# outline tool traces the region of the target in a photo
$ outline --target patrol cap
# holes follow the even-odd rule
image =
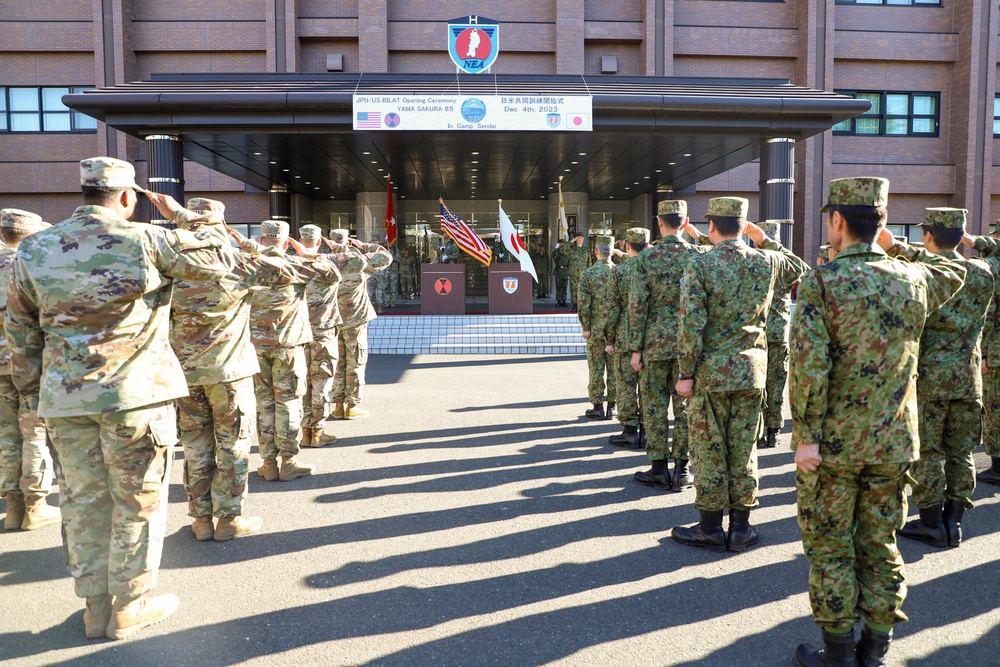
[[[949,229],[965,229],[967,220],[967,210],[947,207],[930,207],[925,209],[924,219],[919,226]]]
[[[625,239],[627,243],[644,244],[648,244],[650,236],[650,230],[640,227],[626,229]]]
[[[831,246],[828,244],[822,244],[818,249],[818,259],[824,262],[830,261],[830,250]]]
[[[217,222],[224,222],[224,216],[225,206],[222,202],[211,199],[198,197],[189,199],[186,206],[187,209],[206,216],[210,221]]]
[[[116,188],[131,188],[141,192],[146,191],[135,183],[135,169],[131,163],[111,157],[94,157],[80,161],[80,170],[81,186]]]
[[[331,232],[331,240],[335,242],[335,243],[344,244],[346,243],[349,235],[348,230],[344,229],[332,229]]]
[[[757,223],[757,224],[769,237],[776,238],[780,234],[781,224],[792,224],[794,220],[784,219],[774,219],[772,220],[768,220]]]
[[[826,212],[829,206],[859,206],[886,207],[889,190],[889,179],[877,177],[853,177],[830,180],[828,201],[819,211]]]
[[[300,227],[299,232],[300,239],[316,240],[322,238],[322,231],[320,227],[311,224]]]
[[[609,235],[601,235],[596,237],[595,244],[596,248],[603,251],[610,252],[614,244],[614,237]]]
[[[261,238],[277,238],[275,239],[287,238],[289,234],[289,224],[282,220],[266,220],[261,223]]]
[[[705,217],[729,217],[733,218],[746,219],[749,207],[749,202],[747,199],[738,197],[717,197],[709,200],[709,206]]]
[[[657,215],[677,215],[682,218],[687,218],[687,202],[684,200],[664,200],[657,203]]]
[[[32,233],[46,229],[52,225],[43,221],[41,217],[36,214],[23,210],[11,208],[0,209],[0,228],[8,229]]]

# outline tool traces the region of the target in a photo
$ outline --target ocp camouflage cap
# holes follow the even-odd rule
[[[342,244],[346,243],[348,238],[349,234],[348,230],[344,229],[332,229],[331,232],[331,238],[334,242]]]
[[[887,206],[887,201],[889,190],[889,179],[877,177],[853,177],[830,180],[828,202],[819,211],[825,213],[830,205],[883,207]]]
[[[650,230],[642,227],[634,227],[626,230],[625,238],[628,243],[648,244],[650,236]]]
[[[311,224],[300,227],[299,232],[300,239],[316,240],[322,238],[322,231],[320,227]]]
[[[664,200],[659,202],[658,201],[657,212],[658,215],[677,215],[682,218],[687,217],[687,202],[684,200]]]
[[[266,220],[261,223],[261,238],[287,238],[289,234],[289,224],[282,220]]]
[[[13,208],[0,209],[0,227],[8,229],[33,233],[52,226],[35,213]]]
[[[131,188],[141,191],[145,191],[135,183],[135,169],[131,163],[111,157],[94,157],[80,161],[80,173],[81,185],[93,187],[120,188]]]
[[[211,199],[198,197],[189,199],[187,203],[186,208],[194,212],[204,215],[210,220],[216,222],[224,222],[224,217],[225,205],[219,201]]]
[[[920,226],[950,229],[960,229],[964,230],[966,228],[967,216],[968,211],[964,209],[945,207],[930,207],[925,209],[925,214]]]
[[[717,197],[709,200],[709,207],[705,217],[729,217],[742,219],[746,219],[749,207],[749,202],[747,199],[738,197]]]

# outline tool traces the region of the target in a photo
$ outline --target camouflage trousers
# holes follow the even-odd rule
[[[1000,457],[1000,368],[989,368],[983,375],[983,396],[986,419],[983,435],[983,444],[985,453],[992,457]]]
[[[643,422],[647,437],[646,453],[651,460],[676,459],[690,459],[689,443],[688,400],[675,392],[678,372],[678,364],[676,359],[643,361],[643,368],[640,374],[640,388],[643,417]],[[674,417],[672,448],[669,437],[670,423],[669,412],[672,400]]]
[[[927,508],[938,505],[946,500],[954,500],[969,508],[974,507],[970,497],[975,489],[975,468],[972,452],[980,444],[983,428],[983,405],[980,399],[927,401],[918,398],[919,418],[920,459],[912,464],[910,472],[914,481],[912,497],[914,504],[919,508]]]
[[[639,426],[641,419],[639,396],[639,372],[631,367],[631,351],[620,351],[616,349],[612,356],[614,367],[614,377],[616,385],[615,393],[617,400],[618,420],[622,425]]]
[[[184,450],[184,484],[188,499],[188,514],[192,517],[232,517],[241,515],[246,495],[250,453],[256,421],[256,407],[253,378],[248,377],[236,381],[190,387],[190,395],[177,400],[179,434]]]
[[[391,268],[390,267],[389,272],[386,298],[390,307],[395,307],[397,297],[399,293],[400,283],[400,277],[398,271]]]
[[[788,372],[789,349],[786,341],[769,341],[767,343],[767,373],[765,398],[766,402],[763,413],[765,428],[780,429],[784,426],[783,407],[783,398]]]
[[[417,280],[416,274],[409,272],[405,272],[401,271],[399,276],[400,284],[400,288],[404,297],[408,298],[410,294],[415,294],[420,291]]]
[[[809,473],[796,472],[798,518],[805,554],[810,564],[809,595],[815,624],[826,630],[845,630],[854,626],[860,614],[872,625],[891,625],[908,619],[900,610],[906,594],[904,563],[896,543],[896,531],[903,517],[905,476],[909,464],[843,465],[823,463],[817,471]]]
[[[57,468],[60,491],[60,503],[69,569],[79,598],[108,593],[115,596],[139,596],[155,588],[166,528],[169,474],[173,448],[177,443],[176,412],[172,401],[126,411],[46,419],[49,436],[60,463]]]
[[[0,375],[0,496],[19,490],[27,498],[45,497],[51,492],[52,468],[44,423],[39,419],[27,400],[23,398],[13,384],[11,375]]]
[[[388,304],[387,283],[386,279],[377,275],[375,276],[370,276],[367,283],[369,297],[373,305],[380,311]]]
[[[579,283],[582,271],[582,270],[575,273],[571,273],[568,280],[569,286],[570,301],[574,304],[578,304]]]
[[[609,403],[616,401],[613,357],[604,350],[606,343],[592,336],[586,342],[586,347],[589,377],[588,382],[588,394],[591,404],[603,403],[606,399]]]
[[[361,402],[365,380],[365,372],[368,356],[368,323],[355,327],[342,327],[339,332],[338,339],[338,357],[337,368],[332,391],[333,402],[357,403]]]
[[[696,496],[694,506],[698,511],[716,511],[728,508],[749,509],[758,506],[757,451],[755,447],[761,431],[763,389],[715,392],[698,392],[696,383],[696,392],[689,400],[687,413],[688,417],[690,444],[697,469],[695,480]]]
[[[336,335],[330,338],[326,338],[306,344],[305,351],[309,377],[307,387],[307,391],[304,401],[303,427],[312,427],[326,420],[331,412],[332,392],[338,360],[338,343]]]
[[[257,410],[257,419],[259,439],[259,453],[265,460],[276,460],[278,456],[289,457],[298,454],[302,435],[303,398],[307,392],[308,372],[303,345],[286,348],[258,348],[257,355],[261,371],[254,376]]]
[[[569,277],[568,273],[556,271],[554,275],[555,289],[555,297],[558,302],[565,302],[566,300],[569,281]]]

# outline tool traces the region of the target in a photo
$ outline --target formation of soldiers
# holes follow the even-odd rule
[[[83,204],[69,218],[51,227],[35,214],[13,209],[0,211],[0,299],[7,336],[0,343],[0,490],[8,503],[4,529],[33,530],[62,521],[66,561],[78,596],[85,599],[84,630],[86,637],[122,639],[173,614],[180,603],[174,594],[154,595],[166,526],[166,490],[174,448],[180,440],[184,450],[184,481],[194,537],[200,541],[226,541],[259,531],[262,519],[245,514],[251,445],[256,439],[263,462],[256,472],[266,481],[288,481],[313,474],[314,466],[297,460],[301,447],[321,447],[337,440],[325,431],[329,420],[362,418],[368,323],[376,314],[367,293],[368,279],[392,265],[392,254],[383,247],[349,238],[346,230],[335,230],[325,239],[317,226],[303,226],[300,241],[289,238],[288,222],[264,220],[259,243],[226,226],[222,202],[193,198],[184,207],[170,197],[137,187],[132,164],[102,156],[80,162]],[[176,229],[129,222],[143,194]],[[53,471],[60,487],[60,508],[47,505]]]
[[[1000,342],[995,301],[1000,293],[1000,238],[967,235],[965,209],[928,208],[922,223],[923,243],[906,245],[895,240],[885,228],[889,182],[883,178],[866,177],[832,180],[825,212],[828,238],[813,270],[777,241],[780,221],[748,222],[748,200],[734,197],[712,198],[707,211],[708,235],[691,226],[684,200],[658,203],[659,242],[651,246],[645,227],[626,230],[626,254],[613,249],[613,237],[597,237],[596,263],[583,271],[577,284],[579,318],[587,344],[589,419],[618,419],[623,431],[608,438],[611,444],[630,449],[645,447],[652,468],[634,473],[636,482],[656,489],[679,491],[694,485],[698,524],[673,528],[671,537],[682,544],[714,551],[744,551],[762,540],[749,515],[758,504],[757,449],[774,447],[783,423],[783,395],[787,381],[792,411],[799,526],[810,569],[809,596],[815,621],[822,631],[824,647],[798,646],[795,659],[804,667],[884,666],[894,624],[907,620],[901,609],[906,592],[904,562],[895,541],[897,534],[945,549],[961,545],[963,519],[977,481],[971,452],[982,442],[993,465],[978,475],[980,481],[1000,485]],[[905,487],[909,483],[919,516],[906,523]],[[956,250],[962,244],[980,251],[982,258],[968,259]],[[797,305],[792,316],[790,292],[798,282]],[[854,634],[858,618],[864,620],[859,640]]]

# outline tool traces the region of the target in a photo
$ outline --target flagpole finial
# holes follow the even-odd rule
[[[502,203],[502,199],[499,199],[498,197],[498,201],[501,205]]]
[[[443,198],[439,197],[439,203],[444,204]]]
[[[560,184],[563,180],[563,176],[561,174],[559,177]]]

